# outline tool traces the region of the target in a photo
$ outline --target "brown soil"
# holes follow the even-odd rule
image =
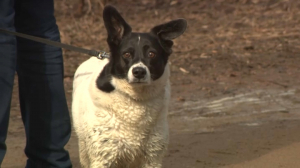
[[[300,116],[299,112],[300,106],[300,39],[300,2],[292,0],[164,0],[159,6],[155,6],[155,1],[145,0],[138,1],[128,0],[118,1],[108,1],[118,8],[135,31],[147,31],[155,25],[177,18],[184,18],[188,20],[188,29],[184,35],[175,40],[174,51],[170,60],[172,73],[172,98],[170,108],[170,129],[171,133],[169,151],[164,161],[164,168],[212,168],[216,167],[237,168],[258,168],[262,167],[279,168],[299,168],[300,144]],[[78,16],[77,11],[78,1],[68,0],[61,1],[55,0],[56,15],[63,42],[82,47],[107,51],[106,34],[102,19],[102,10],[97,0],[91,0],[92,6],[91,13]],[[2,167],[7,168],[15,168],[24,167],[26,158],[23,152],[25,141],[24,131],[19,110],[17,83],[16,81],[13,96],[9,132],[7,141],[8,151]],[[89,57],[70,51],[64,51],[65,65],[65,85],[69,106],[71,101],[73,75],[78,65]],[[77,140],[74,131],[67,147],[70,153],[75,168],[79,167]]]

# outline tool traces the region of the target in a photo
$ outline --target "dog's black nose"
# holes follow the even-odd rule
[[[144,78],[146,74],[146,70],[144,68],[138,67],[136,67],[132,69],[133,76],[139,79],[140,79]]]

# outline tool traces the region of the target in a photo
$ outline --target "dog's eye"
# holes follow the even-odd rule
[[[131,54],[127,52],[123,54],[123,57],[126,58],[131,58]]]
[[[148,55],[149,58],[155,58],[156,56],[157,55],[153,52],[149,52]]]

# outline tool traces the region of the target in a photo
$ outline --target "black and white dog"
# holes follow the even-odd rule
[[[107,42],[109,46],[111,54],[109,59],[100,60],[96,58],[91,58],[80,65],[75,74],[73,86],[73,94],[72,111],[74,127],[79,139],[80,160],[83,167],[96,168],[157,168],[162,167],[162,160],[168,145],[168,130],[167,115],[170,96],[170,89],[169,78],[170,72],[168,63],[168,59],[172,51],[171,48],[173,44],[172,40],[183,34],[187,26],[186,20],[182,19],[174,20],[164,24],[156,26],[148,33],[136,33],[132,32],[130,27],[115,8],[111,6],[107,6],[104,10],[103,16],[108,35]]]

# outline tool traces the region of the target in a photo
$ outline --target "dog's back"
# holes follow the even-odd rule
[[[82,110],[85,115],[84,111],[85,111],[90,107],[89,103],[93,102],[92,101],[89,94],[88,89],[90,86],[94,76],[100,73],[105,65],[108,63],[108,59],[100,60],[94,57],[92,57],[81,64],[77,69],[74,76],[73,85],[73,92],[72,109],[72,113],[74,125],[75,129],[78,130],[77,126],[79,127],[82,123],[80,122],[84,121],[80,119],[82,114],[81,112]],[[89,104],[85,104],[86,101]]]

